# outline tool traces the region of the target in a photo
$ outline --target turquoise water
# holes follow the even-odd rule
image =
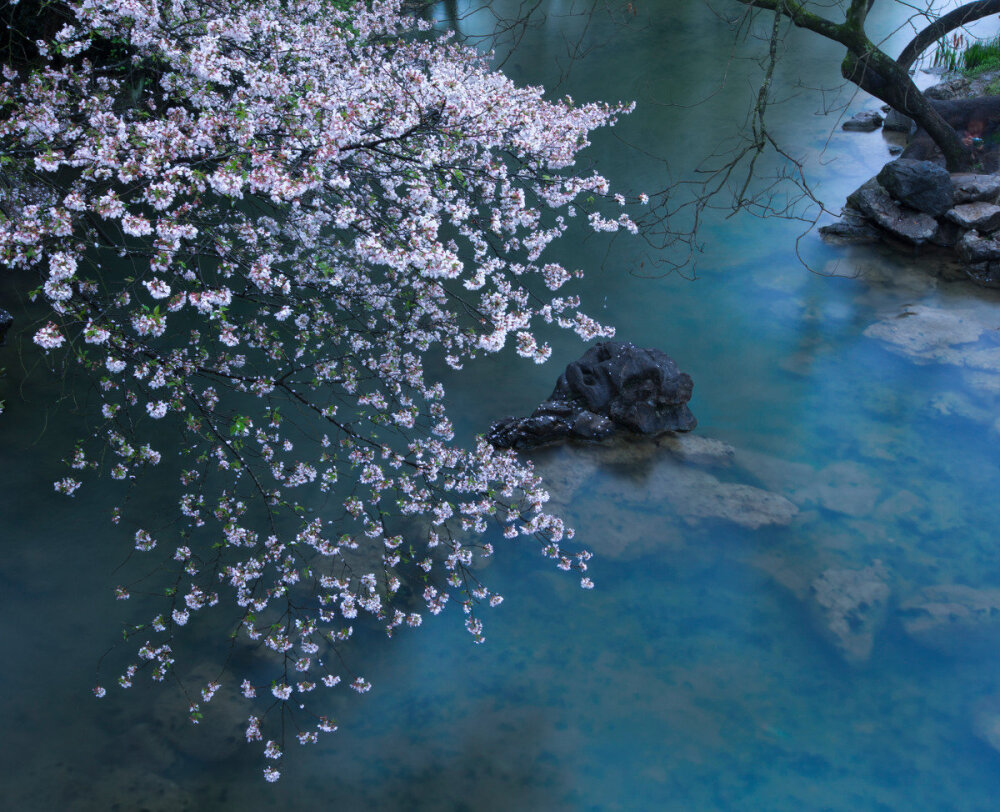
[[[589,272],[583,296],[593,313],[620,327],[619,338],[664,349],[695,379],[696,444],[557,449],[535,455],[560,504],[594,552],[595,591],[585,592],[526,547],[505,547],[483,577],[508,600],[487,616],[487,644],[474,647],[455,612],[389,642],[375,632],[366,641],[373,692],[330,705],[342,730],[313,748],[290,748],[277,786],[262,783],[259,754],[233,741],[234,716],[220,693],[202,730],[185,728],[181,695],[140,686],[97,703],[90,695],[97,660],[137,608],[113,601],[114,572],[130,545],[106,520],[108,501],[56,498],[50,485],[64,470],[56,463],[85,425],[64,392],[85,403],[86,391],[45,377],[30,350],[2,349],[0,395],[9,405],[0,422],[0,603],[4,667],[0,673],[0,758],[5,808],[31,810],[320,809],[383,810],[994,810],[1000,793],[1000,641],[1000,559],[995,502],[1000,483],[1000,296],[937,277],[941,263],[873,248],[824,246],[798,223],[719,216],[708,219],[695,280],[664,273],[663,252],[638,240],[568,240],[561,257]],[[506,64],[518,81],[550,82],[564,73],[574,41],[587,51],[559,88],[577,98],[639,98],[639,108],[613,133],[601,133],[587,157],[625,189],[657,191],[683,172],[743,114],[753,63],[731,62],[727,82],[706,106],[680,108],[720,85],[718,53],[727,53],[733,36],[697,1],[643,6],[625,29],[566,15],[559,5]],[[781,80],[789,104],[774,108],[772,121],[833,209],[888,158],[883,136],[840,133],[816,96],[795,86],[835,85],[839,54],[813,38],[791,39]],[[559,370],[583,350],[571,337],[553,336],[554,360],[541,368],[506,357],[485,360],[448,386],[460,433],[469,436],[503,413],[526,413],[549,393]],[[915,627],[929,588],[952,587],[954,622],[937,635]],[[838,607],[823,606],[824,586],[845,581],[847,629],[835,632]],[[206,663],[219,655],[211,634],[190,639]],[[474,14],[459,22],[467,33],[487,23]],[[875,104],[858,99],[848,112]]]

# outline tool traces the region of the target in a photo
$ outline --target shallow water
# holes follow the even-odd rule
[[[569,242],[560,249],[565,262],[588,270],[584,297],[593,312],[620,327],[619,338],[666,349],[695,380],[696,436],[719,443],[549,450],[535,455],[561,505],[595,553],[593,593],[551,568],[529,548],[505,548],[484,575],[508,600],[487,616],[487,644],[473,647],[457,613],[447,613],[410,636],[370,640],[372,693],[332,706],[342,730],[314,748],[289,751],[279,784],[263,784],[258,752],[177,730],[177,697],[140,686],[97,703],[89,695],[97,659],[132,614],[110,596],[125,542],[106,521],[106,504],[56,498],[49,484],[64,471],[56,461],[83,427],[70,405],[50,406],[67,387],[24,370],[19,355],[4,349],[0,395],[9,405],[0,423],[0,603],[5,667],[0,673],[0,753],[6,809],[670,810],[993,810],[1000,792],[1000,743],[1000,623],[988,618],[1000,612],[1000,557],[995,502],[1000,483],[1000,296],[937,278],[934,263],[876,248],[832,248],[810,233],[794,248],[802,224],[721,216],[707,223],[696,281],[662,273],[659,252],[635,240]],[[663,106],[703,97],[719,80],[717,53],[728,53],[731,34],[697,2],[662,3],[641,9],[626,29],[593,23],[582,39],[588,50],[559,89],[581,99],[639,97],[640,108],[613,133],[601,133],[588,157],[625,189],[655,191],[667,183],[662,156],[678,174],[742,113],[748,63],[735,62],[723,91],[695,110]],[[887,159],[883,136],[840,133],[814,94],[804,92],[774,111],[773,123],[803,158],[831,209]],[[542,368],[510,358],[486,359],[448,389],[467,437],[504,413],[526,413],[548,394],[562,365],[582,352],[575,340],[554,335],[555,358]],[[553,81],[584,21],[552,14],[507,63],[518,81]],[[838,51],[802,36],[790,42],[783,82],[834,85]],[[944,585],[976,589],[946,593],[982,610],[984,620],[915,631],[921,590]],[[838,638],[836,608],[822,607],[826,585],[853,583],[837,594],[854,618]],[[466,33],[486,23],[473,15],[459,24]],[[212,641],[192,639],[210,658]],[[848,112],[875,104],[856,100]]]

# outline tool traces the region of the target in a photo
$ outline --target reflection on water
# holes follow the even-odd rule
[[[553,496],[595,552],[593,593],[548,568],[529,548],[506,548],[484,575],[508,600],[488,618],[486,646],[473,647],[455,613],[390,642],[371,635],[373,693],[331,707],[342,731],[314,748],[290,752],[281,783],[263,785],[256,753],[237,746],[233,703],[212,704],[216,725],[191,732],[174,715],[181,697],[140,687],[97,703],[88,696],[96,659],[130,615],[110,597],[123,542],[112,534],[101,501],[56,500],[50,484],[62,471],[55,461],[82,427],[71,411],[45,412],[64,387],[24,371],[18,356],[6,349],[0,395],[10,406],[0,422],[0,604],[4,615],[0,713],[4,808],[32,810],[332,809],[607,810],[992,810],[1000,793],[1000,570],[995,503],[1000,484],[1000,296],[928,274],[929,263],[870,248],[831,248],[808,236],[799,247],[817,273],[806,272],[794,253],[795,224],[734,220],[709,224],[699,280],[632,277],[650,252],[636,243],[572,242],[561,249],[566,263],[593,270],[584,294],[594,312],[623,327],[618,337],[666,349],[695,380],[696,434],[655,444],[540,450],[534,458],[552,481]],[[648,103],[620,127],[619,137],[677,161],[732,119],[736,95],[692,112],[655,104],[670,92],[693,92],[724,35],[693,1],[675,25],[654,15],[630,32],[594,35],[594,50],[571,74],[574,96],[641,95]],[[547,395],[561,366],[582,352],[571,340],[555,339],[555,363],[537,369],[506,358],[482,363],[450,389],[468,435],[504,412],[525,413]],[[887,154],[881,136],[833,133],[821,164],[817,150],[808,157],[832,204],[874,171]],[[602,134],[594,158],[624,185],[642,188],[661,167]],[[804,95],[782,112],[786,136],[807,152],[825,145],[831,120],[812,116],[816,98]],[[543,81],[570,22],[550,23],[516,57],[524,81]],[[810,40],[790,44],[797,72],[824,78],[838,63]]]

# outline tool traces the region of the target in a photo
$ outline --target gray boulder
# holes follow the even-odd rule
[[[968,79],[963,76],[958,76],[928,88],[923,91],[925,97],[936,100],[950,100],[958,98],[963,98],[969,95],[971,91],[971,85]]]
[[[959,204],[977,202],[981,201],[995,203],[1000,197],[1000,176],[988,174],[964,173],[953,173],[951,177],[955,203]]]
[[[943,214],[954,205],[954,194],[950,175],[945,169],[930,161],[917,161],[904,158],[900,158],[884,166],[877,176],[878,182],[889,194],[895,200],[919,211],[936,217]]]
[[[934,239],[938,231],[938,223],[933,216],[905,208],[891,198],[887,192],[876,179],[871,179],[848,197],[848,204],[861,212],[883,230],[898,238],[916,245],[921,245]]]
[[[863,111],[856,114],[851,118],[843,122],[842,127],[845,131],[871,132],[877,129],[882,125],[883,119],[881,115],[877,112],[871,111]]]
[[[971,202],[957,205],[947,211],[945,216],[950,220],[962,228],[975,230],[988,233],[1000,228],[1000,206],[986,202]]]
[[[972,716],[973,730],[977,737],[1000,753],[1000,693],[980,699],[974,706]]]
[[[1000,260],[1000,240],[982,237],[977,231],[973,230],[966,233],[958,242],[957,249],[960,256],[968,263],[979,263]]]
[[[697,422],[687,405],[692,393],[693,383],[690,376],[680,371],[674,361],[658,349],[639,348],[629,343],[603,342],[592,347],[577,361],[569,364],[558,380],[551,396],[527,418],[508,417],[494,423],[487,432],[486,438],[494,447],[524,449],[565,439],[602,440],[620,431],[636,434],[649,435],[670,431],[691,431]]]

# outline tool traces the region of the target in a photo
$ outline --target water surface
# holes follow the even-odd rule
[[[278,785],[263,784],[258,752],[181,730],[180,697],[141,686],[98,703],[89,696],[97,660],[132,614],[110,595],[128,541],[105,521],[112,494],[69,502],[51,493],[59,460],[85,425],[68,403],[52,405],[73,387],[40,374],[34,354],[3,350],[0,489],[4,669],[0,681],[4,805],[11,809],[670,810],[992,810],[1000,793],[1000,755],[987,740],[1000,723],[1000,625],[962,626],[945,640],[906,632],[915,598],[929,587],[969,586],[988,605],[1000,579],[997,530],[1000,298],[935,276],[936,263],[882,249],[825,246],[798,223],[717,214],[705,223],[694,280],[665,272],[667,255],[638,240],[575,237],[557,249],[564,263],[587,270],[584,301],[627,341],[664,348],[695,379],[696,436],[719,441],[695,455],[660,446],[551,450],[535,456],[583,543],[595,551],[593,593],[551,568],[529,547],[505,547],[484,575],[508,600],[488,616],[487,645],[474,647],[454,612],[392,641],[370,636],[372,693],[331,701],[342,730],[314,748],[289,750]],[[619,16],[626,26],[571,15],[569,4],[550,3],[545,23],[531,30],[505,66],[518,81],[554,83],[580,100],[638,98],[640,107],[615,132],[599,134],[586,158],[624,190],[658,192],[742,120],[758,68],[741,45],[721,82],[734,37],[700,2],[662,1]],[[836,87],[839,50],[806,35],[789,39],[779,79],[786,102],[768,114],[777,134],[804,161],[822,199],[833,209],[889,157],[882,134],[842,134],[822,97],[801,87]],[[541,368],[506,356],[473,365],[448,389],[465,438],[504,413],[526,413],[548,394],[561,367],[583,351],[572,337],[553,335],[554,361]],[[866,572],[883,606],[864,610],[872,621],[842,637],[870,653],[844,652],[817,595],[825,582]],[[460,5],[466,34],[485,28],[486,17]],[[849,113],[877,104],[848,94],[837,97]],[[190,640],[208,661],[219,654],[207,635]],[[876,22],[888,35],[899,21],[888,16]],[[569,61],[579,43],[587,58]]]

